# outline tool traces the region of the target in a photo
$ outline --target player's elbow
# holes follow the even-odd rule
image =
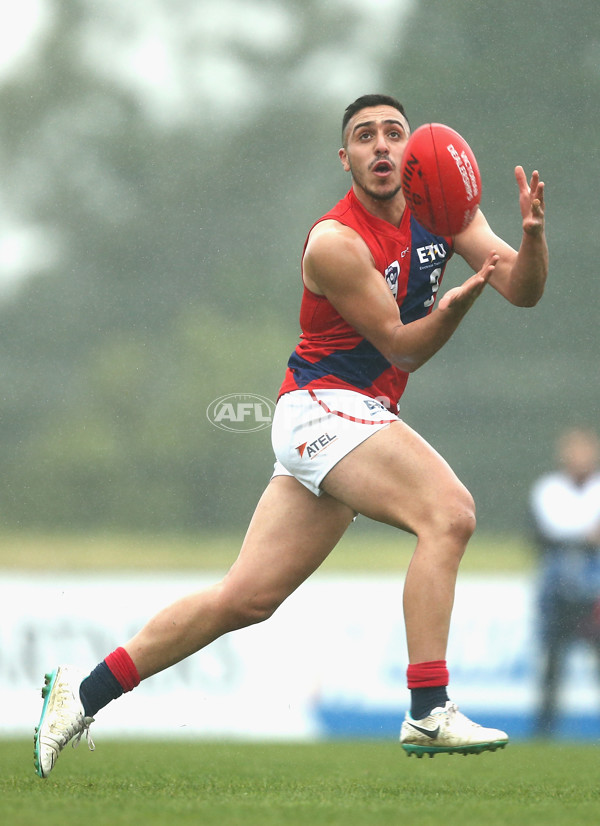
[[[543,296],[545,289],[547,277],[547,267],[541,267],[536,271],[525,274],[513,271],[513,276],[507,286],[506,297],[512,305],[522,308],[531,308],[536,306]]]
[[[389,360],[399,369],[409,374],[414,372],[420,368],[427,361],[429,357],[422,357],[411,354],[403,353],[401,354],[393,354]]]
[[[385,341],[385,346],[379,350],[387,360],[397,368],[407,373],[413,373],[426,363],[441,345],[435,343],[432,339],[416,333],[416,328],[420,322],[414,322],[415,326],[398,324],[393,327]]]
[[[411,362],[400,368],[411,375],[413,373],[418,369],[423,365],[420,363]]]
[[[510,303],[519,308],[532,308],[536,306],[542,298],[544,291],[544,285],[541,285],[538,289],[517,294],[514,296],[509,298]]]
[[[532,308],[536,306],[539,301],[539,298],[535,299],[530,299],[523,301],[515,306],[523,308]]]

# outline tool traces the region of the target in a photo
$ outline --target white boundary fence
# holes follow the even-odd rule
[[[409,699],[405,681],[406,651],[401,605],[402,576],[317,574],[296,592],[267,623],[228,635],[194,657],[152,678],[99,713],[95,729],[109,736],[144,736],[294,739],[341,737],[396,737]],[[156,610],[189,591],[213,583],[218,576],[186,573],[113,575],[0,574],[0,697],[1,703],[0,736],[29,734],[40,716],[43,673],[61,662],[73,662],[90,669],[110,651],[127,640]],[[448,658],[451,676],[451,695],[465,712],[481,722],[505,727],[513,737],[528,736],[537,698],[537,657],[533,582],[526,576],[461,576],[458,584]],[[595,665],[591,652],[583,647],[572,650],[562,692],[563,736],[600,737]]]

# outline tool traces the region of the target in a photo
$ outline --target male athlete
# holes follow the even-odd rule
[[[523,230],[518,252],[494,234],[480,211],[466,230],[455,237],[434,236],[417,223],[405,203],[400,184],[401,157],[411,131],[402,105],[391,97],[368,94],[345,109],[340,160],[353,181],[348,195],[310,229],[302,260],[301,341],[289,360],[273,424],[275,472],[257,506],[238,558],[223,580],[213,587],[184,597],[159,613],[130,640],[110,654],[88,676],[71,666],[60,666],[47,676],[41,719],[35,735],[36,773],[46,778],[68,740],[88,733],[96,712],[145,679],[200,650],[223,634],[265,620],[325,560],[357,513],[415,534],[416,546],[405,580],[403,604],[409,656],[407,676],[412,702],[401,729],[401,744],[409,754],[494,750],[507,744],[507,734],[473,724],[448,698],[447,640],[458,566],[476,522],[472,497],[438,453],[397,416],[397,405],[409,375],[445,345],[488,282],[514,306],[533,307],[543,293],[549,263],[544,230],[543,186],[536,171],[528,184],[523,168],[515,168]],[[459,286],[449,290],[431,311],[448,260],[454,252],[462,256],[476,273]]]

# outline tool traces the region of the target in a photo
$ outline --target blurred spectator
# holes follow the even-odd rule
[[[557,442],[557,461],[560,469],[540,478],[532,487],[530,503],[541,559],[539,605],[539,614],[543,660],[538,714],[535,733],[539,736],[550,736],[554,733],[557,713],[557,696],[566,655],[573,642],[584,639],[594,648],[600,669],[600,474],[599,470],[600,446],[597,434],[590,429],[572,428],[563,432]]]

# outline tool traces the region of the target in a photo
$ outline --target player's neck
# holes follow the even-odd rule
[[[354,185],[353,189],[356,197],[364,208],[370,213],[376,217],[392,224],[397,227],[399,226],[403,216],[406,204],[401,190],[388,200],[374,197],[360,187]]]

